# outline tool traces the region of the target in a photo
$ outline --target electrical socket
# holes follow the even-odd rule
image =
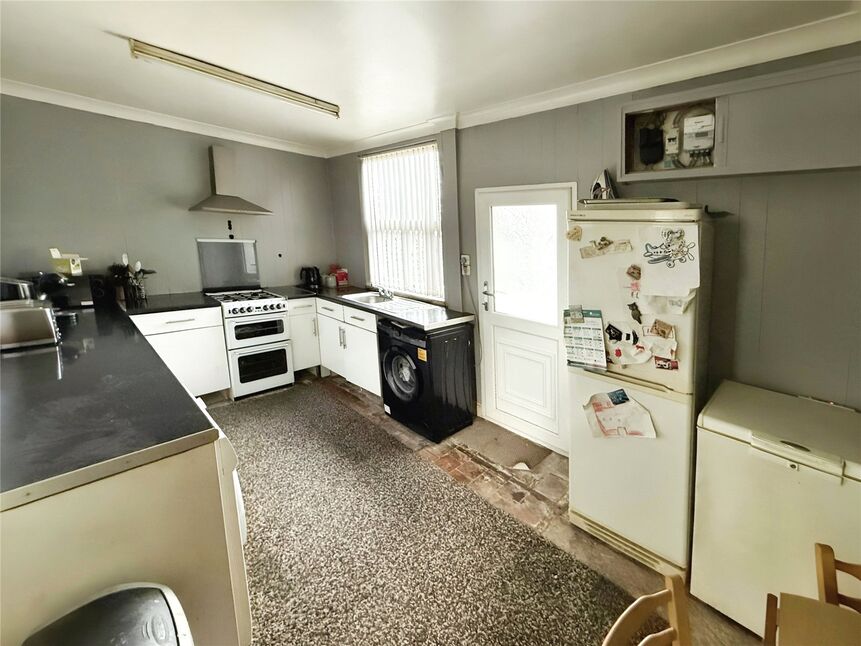
[[[471,276],[471,263],[469,255],[464,254],[460,256],[461,272],[463,276]]]

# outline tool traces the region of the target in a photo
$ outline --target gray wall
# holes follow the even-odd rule
[[[790,393],[809,395],[861,408],[861,169],[746,176],[620,185],[621,197],[661,196],[707,204],[711,211],[729,212],[718,224],[710,356],[710,380],[713,387],[722,377]],[[476,255],[474,189],[485,187],[577,180],[580,197],[586,197],[592,180],[606,167],[617,175],[620,106],[632,100],[741,77],[748,74],[789,68],[786,60],[774,66],[726,74],[640,93],[620,96],[458,131],[459,196],[462,252]],[[474,311],[468,293],[464,293],[464,308]],[[802,62],[820,62],[824,55],[818,54]],[[474,273],[470,283],[474,294],[478,293]]]
[[[256,147],[11,97],[0,97],[0,136],[2,140],[2,177],[0,270],[6,276],[50,267],[49,246],[89,257],[84,271],[100,272],[127,251],[132,262],[139,259],[158,273],[147,280],[150,293],[198,291],[201,287],[195,239],[199,237],[227,237],[227,220],[232,218],[235,237],[257,239],[262,284],[266,286],[298,283],[298,267],[310,264],[326,267],[335,260],[335,243],[326,163],[324,159]],[[235,150],[238,181],[244,197],[273,211],[273,216],[229,216],[225,214],[193,213],[187,209],[209,193],[208,146],[216,142]]]
[[[374,150],[369,150],[328,159],[328,168],[336,233],[337,254],[340,263],[349,270],[351,284],[365,286],[368,280],[365,263],[365,238],[361,207],[360,168],[360,156]],[[441,204],[445,298],[448,307],[458,310],[462,309],[459,257],[461,244],[458,205],[457,135],[455,130],[446,130],[433,137],[425,137],[415,141],[427,141],[432,138],[436,139],[439,147],[442,177]],[[401,142],[401,146],[411,142]]]

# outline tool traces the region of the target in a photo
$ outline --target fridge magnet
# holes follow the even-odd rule
[[[674,326],[659,319],[655,319],[651,326],[645,331],[646,334],[661,337],[665,339],[671,338],[675,338]]]
[[[642,342],[640,334],[627,322],[614,321],[608,323],[605,330],[609,361],[613,364],[621,366],[644,363],[650,359],[652,355],[647,346]]]
[[[697,243],[685,241],[685,229],[663,229],[661,233],[663,240],[658,246],[646,242],[643,256],[648,259],[648,264],[666,264],[667,268],[673,269],[679,263],[693,262],[695,258],[692,250]]]
[[[678,361],[673,359],[669,359],[661,357],[655,356],[654,359],[655,367],[659,369],[668,370],[678,370]]]
[[[696,295],[696,290],[691,289],[686,296],[659,296],[646,294],[638,295],[638,303],[642,313],[658,315],[663,314],[674,314],[679,315],[684,314]]]
[[[579,248],[581,258],[586,259],[592,258],[609,254],[633,252],[633,246],[629,239],[613,241],[603,236],[598,241],[593,240],[587,245]]]
[[[605,329],[606,334],[611,341],[628,343],[634,345],[638,343],[639,337],[635,331],[628,325],[624,323],[608,323]]]
[[[579,225],[575,225],[568,229],[566,235],[567,239],[571,241],[580,241],[582,237],[582,227]]]
[[[699,232],[697,224],[684,224],[671,227],[661,226],[646,226],[639,229],[639,237],[643,244],[642,255],[646,262],[641,265],[641,291],[645,294],[665,296],[687,296],[691,290],[699,287],[700,281],[698,243]]]
[[[574,324],[579,324],[584,322],[584,318],[582,306],[578,305],[570,305],[569,308],[564,310],[563,317],[563,322],[565,325]]]
[[[653,336],[645,335],[642,340],[642,344],[653,356],[668,359],[676,359],[677,341],[673,338],[665,338],[658,336]]]
[[[625,270],[621,268],[617,270],[618,282],[620,288],[624,290],[625,293],[623,297],[625,299],[637,299],[639,294],[640,288],[639,281],[631,277]]]
[[[607,369],[607,355],[604,340],[602,314],[600,310],[590,310],[576,307],[565,311],[564,315],[566,319],[570,318],[572,322],[565,321],[563,329],[567,363],[571,366],[598,368]],[[582,322],[573,322],[578,318],[582,318]]]
[[[585,416],[593,437],[602,438],[656,438],[656,432],[648,410],[628,395],[622,388],[608,393],[597,393],[591,396],[587,403],[583,407]]]
[[[636,264],[631,264],[628,268],[625,273],[634,281],[639,281],[641,278],[641,271],[642,271],[640,266]]]
[[[642,314],[640,310],[637,302],[632,302],[627,305],[631,313],[632,318],[638,323],[642,325]]]

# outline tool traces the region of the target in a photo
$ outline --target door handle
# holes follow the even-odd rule
[[[313,334],[316,338],[318,335],[317,319],[315,318],[313,319],[312,320],[312,328]]]
[[[346,334],[346,329],[342,328],[343,343],[343,347],[346,351],[347,347]]]
[[[488,291],[489,286],[488,281],[484,281],[482,293],[485,297],[482,303],[483,306],[486,312],[488,310],[489,297],[493,297],[494,293]]]
[[[188,322],[192,322],[196,320],[195,318],[185,318],[187,319],[182,319],[166,321],[166,324],[176,324]]]
[[[339,343],[340,347],[345,348],[344,329],[340,327],[339,328]]]

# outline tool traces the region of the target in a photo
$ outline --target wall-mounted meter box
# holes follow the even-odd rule
[[[693,176],[713,174],[715,169],[721,166],[724,156],[721,127],[723,122],[725,102],[718,98],[695,98],[681,102],[661,104],[659,99],[633,104],[623,109],[622,170],[619,177],[620,181],[651,178]]]

